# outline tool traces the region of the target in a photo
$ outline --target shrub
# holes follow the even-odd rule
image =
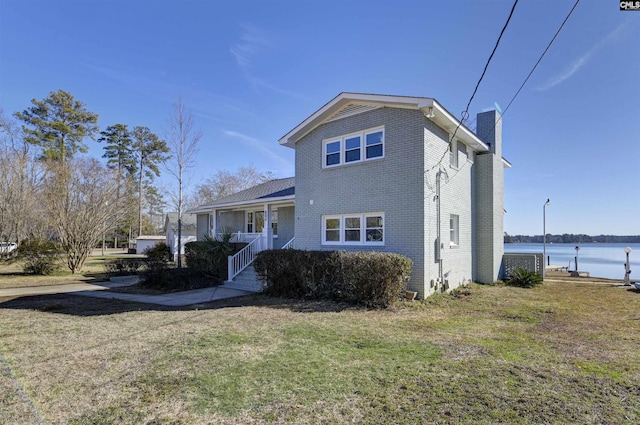
[[[406,287],[412,268],[412,260],[399,254],[375,252],[354,252],[352,253],[341,253],[343,280],[343,292],[340,298],[344,300],[374,308],[386,308],[401,297]]]
[[[289,297],[299,297],[317,299],[329,299],[364,305],[368,307],[381,308],[387,307],[400,298],[403,293],[411,271],[412,260],[398,254],[374,252],[272,250],[259,253],[254,262],[254,267],[258,275],[266,282],[265,291],[266,295]]]
[[[143,273],[144,280],[139,285],[144,288],[155,289],[170,292],[192,290],[219,285],[219,280],[213,280],[188,268],[166,268],[162,269],[156,269],[148,270]]]
[[[209,244],[205,241],[195,241],[193,242],[189,242],[185,244],[185,256],[186,264],[188,268],[201,274],[212,276],[213,275],[219,276],[219,272],[214,261],[211,253]]]
[[[190,242],[185,245],[185,256],[187,267],[195,272],[209,277],[213,277],[219,279],[226,279],[228,271],[228,256],[235,254],[247,245],[246,243],[237,243],[231,242],[232,234],[228,233],[215,238],[206,237],[204,241],[200,241]]]
[[[30,239],[22,242],[18,248],[17,259],[24,261],[23,270],[26,273],[44,275],[49,275],[55,271],[60,265],[60,256],[61,251],[58,245],[53,242],[41,239]]]
[[[143,253],[146,257],[152,260],[159,261],[169,261],[171,257],[171,253],[170,248],[166,243],[162,242],[150,247],[146,248]]]
[[[144,265],[145,261],[143,259],[133,258],[118,258],[116,259],[110,259],[105,261],[104,266],[105,272],[111,276],[125,276],[138,274],[142,269]]]
[[[512,272],[511,274],[505,282],[506,285],[511,286],[519,287],[528,288],[534,287],[542,283],[543,279],[538,273],[524,269],[520,268]]]
[[[290,249],[286,250],[269,250],[258,253],[254,262],[254,270],[266,284],[264,291],[266,295],[299,298],[329,298],[329,294],[322,294],[326,289],[337,285],[337,278],[339,274],[334,272],[337,266],[337,252],[327,251],[306,251]]]
[[[143,253],[147,256],[141,275],[142,279],[150,284],[154,282],[160,283],[164,281],[165,275],[169,269],[168,260],[169,260],[168,249],[167,245],[162,243],[152,247],[145,249]],[[162,246],[163,244],[166,248],[166,252]],[[155,248],[160,247],[159,250]]]

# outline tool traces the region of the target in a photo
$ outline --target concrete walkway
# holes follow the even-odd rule
[[[0,297],[17,297],[68,293],[68,294],[108,299],[115,299],[127,301],[178,307],[209,302],[217,300],[247,295],[250,292],[218,286],[188,291],[170,293],[159,295],[149,295],[114,292],[110,292],[109,289],[133,285],[138,282],[137,278],[122,279],[111,282],[104,282],[92,284],[82,283],[33,287],[0,289]]]

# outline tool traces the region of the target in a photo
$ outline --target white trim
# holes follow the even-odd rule
[[[381,95],[343,92],[327,103],[278,140],[280,144],[294,149],[296,143],[314,129],[325,122],[330,121],[335,114],[353,104],[410,109],[423,111],[426,116],[431,106],[435,117],[427,119],[453,134],[453,129],[458,128],[456,134],[469,147],[480,152],[488,152],[489,148],[477,135],[458,120],[433,98],[400,96]]]
[[[459,226],[460,216],[456,214],[450,214],[449,227],[450,243],[450,247],[459,247],[459,242],[460,237]]]
[[[243,227],[245,233],[254,233],[259,234],[263,232],[266,226],[267,222],[267,218],[266,209],[269,204],[265,205],[264,204],[262,209],[257,208],[247,209],[244,210],[244,222]],[[263,213],[263,228],[258,233],[255,227],[256,227],[256,213]],[[271,218],[270,220],[273,232],[273,212],[277,215],[278,207],[273,208],[272,206],[271,211]],[[249,222],[248,218],[250,213],[252,216],[252,232],[249,232],[248,228]],[[272,238],[278,239],[277,233],[273,233]],[[274,223],[277,224],[277,221]]]
[[[321,221],[322,219],[321,228],[322,228],[321,243],[323,245],[361,246],[384,246],[386,241],[385,228],[385,214],[382,212],[371,212],[369,213],[361,213],[339,214],[322,215]],[[368,217],[382,217],[382,227],[383,241],[367,241],[366,236],[367,232],[366,221]],[[360,237],[360,241],[346,241],[345,235],[347,230],[346,225],[346,220],[352,218],[356,218],[360,220],[359,227]],[[327,220],[338,220],[338,229],[328,229],[331,230],[337,230],[339,235],[338,241],[327,241],[326,236],[327,230],[328,230],[326,226]]]
[[[384,159],[385,155],[385,140],[386,134],[384,125],[382,125],[335,137],[327,138],[322,141],[322,169],[344,166],[364,162]],[[369,158],[367,158],[367,150],[366,139],[368,135],[374,134],[382,132],[382,141],[380,144],[382,147],[382,155]],[[348,140],[358,138],[360,141],[358,149],[360,154],[358,160],[347,161],[347,151],[357,150],[354,148],[347,150],[346,144]],[[336,164],[327,165],[327,157],[329,154],[327,151],[327,146],[335,143],[339,143],[339,152],[332,152],[331,155],[339,154],[339,162]]]
[[[449,151],[450,167],[454,169],[459,169],[459,153],[457,147],[458,140],[452,140],[449,144]]]
[[[342,92],[337,96],[319,109],[290,131],[286,135],[279,139],[279,144],[294,148],[295,143],[323,122],[330,120],[333,115],[351,103],[367,104],[379,106],[387,106],[410,109],[417,109],[426,108],[433,105],[434,99],[430,98],[397,96],[355,93]]]
[[[215,204],[203,205],[187,211],[194,214],[201,213],[207,213],[215,209],[220,209],[232,207],[252,205],[261,206],[267,203],[273,205],[277,204],[282,206],[289,204],[293,205],[295,200],[295,195],[288,195],[286,196],[269,198],[246,200],[248,201],[231,202],[223,204]]]

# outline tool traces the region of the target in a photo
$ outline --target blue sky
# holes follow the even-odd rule
[[[342,91],[433,97],[459,117],[465,107],[512,6],[512,1],[339,0],[255,1],[46,0],[0,0],[0,106],[7,115],[28,108],[32,98],[44,99],[50,91],[67,90],[99,116],[100,129],[116,123],[147,126],[161,136],[174,103],[180,95],[204,134],[191,182],[196,185],[218,170],[234,170],[246,164],[282,177],[294,175],[294,151],[278,145],[277,139]],[[640,12],[622,12],[615,0],[582,0],[540,65],[503,118],[504,155],[514,166],[506,171],[505,196],[505,230],[511,234],[542,234],[542,206],[548,197],[553,203],[546,209],[548,233],[640,234]],[[573,5],[574,0],[524,0],[519,3],[469,111],[472,116],[497,104],[505,108]],[[100,157],[103,146],[88,140],[91,155]]]

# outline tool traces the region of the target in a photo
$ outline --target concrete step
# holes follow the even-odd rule
[[[235,281],[229,282],[225,282],[221,287],[232,289],[236,289],[251,292],[262,292],[262,285],[257,282],[242,282],[233,280]]]
[[[223,286],[227,288],[243,290],[253,292],[262,292],[262,283],[259,281],[254,269],[253,266],[250,265],[237,276],[230,282],[225,282]]]

